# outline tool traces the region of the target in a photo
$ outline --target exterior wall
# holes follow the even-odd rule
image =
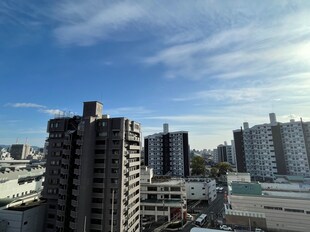
[[[43,230],[44,220],[45,210],[45,206],[46,205],[43,204],[36,206],[29,209],[20,211],[12,210],[8,209],[0,210],[0,221],[3,220],[7,225],[5,232],[42,232]]]
[[[42,189],[43,175],[46,169],[42,167],[28,169],[23,169],[12,171],[6,171],[0,172],[0,198],[16,198],[24,196],[34,192],[40,192]]]
[[[231,140],[231,158],[232,162],[231,162],[234,166],[236,163],[236,155],[235,144],[234,140]]]
[[[281,133],[283,141],[283,147],[287,174],[292,175],[310,176],[309,165],[309,153],[307,149],[307,140],[309,140],[308,128],[307,124],[300,122],[295,122],[294,121],[287,123],[283,123],[281,126]]]
[[[190,200],[207,200],[209,203],[216,199],[217,195],[216,188],[216,184],[215,180],[211,179],[203,178],[188,178],[185,183],[187,199]]]
[[[246,164],[244,146],[243,135],[243,131],[242,129],[240,130],[234,130],[233,132],[234,140],[234,144],[236,156],[237,171],[240,172],[247,172]]]
[[[310,203],[309,199],[285,198],[277,197],[259,196],[233,195],[229,195],[229,199],[231,206],[232,210],[241,211],[245,211],[252,212],[261,213],[265,215],[267,227],[268,231],[301,231],[305,232],[309,231],[310,225],[309,217],[310,211]]]

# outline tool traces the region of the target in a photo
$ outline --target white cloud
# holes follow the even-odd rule
[[[8,106],[16,108],[45,108],[45,106],[34,103],[9,103],[5,105]]]
[[[38,110],[38,112],[44,113],[56,116],[59,115],[65,115],[66,113],[65,111],[58,109],[50,109],[46,107],[48,106],[41,105],[34,103],[7,103],[6,106],[8,106],[16,108],[34,108]]]
[[[61,116],[65,115],[65,111],[64,111],[57,109],[42,109],[38,111],[41,112],[49,114],[55,116]]]
[[[152,113],[152,110],[146,109],[146,108],[142,106],[138,106],[136,107],[123,107],[111,109],[107,109],[106,112],[112,115],[126,115],[130,114],[139,115],[143,115]]]

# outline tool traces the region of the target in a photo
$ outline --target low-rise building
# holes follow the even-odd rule
[[[165,221],[169,221],[179,220],[186,217],[187,206],[186,201],[186,196],[185,183],[184,179],[180,178],[173,178],[165,176],[156,176],[152,178],[151,177],[153,170],[146,167],[142,167],[141,172],[140,192],[141,196],[141,216],[145,218],[146,217],[156,221],[161,220]]]
[[[186,178],[185,180],[185,184],[187,200],[201,200],[208,201],[208,203],[209,203],[216,199],[217,195],[216,188],[216,182],[214,179],[206,178],[198,178],[200,177],[194,178]]]
[[[42,188],[43,176],[46,168],[39,166],[36,167],[16,168],[11,169],[9,168],[0,169],[0,199],[5,198],[13,198],[11,199],[17,198],[37,192],[41,192]]]
[[[269,184],[264,186],[259,183],[237,182],[232,182],[228,197],[228,203],[225,207],[226,221],[227,224],[237,224],[254,228],[258,227],[270,231],[297,231],[304,232],[309,231],[310,225],[309,217],[310,213],[310,194],[306,187],[304,189],[302,182],[299,189],[291,188],[286,188],[287,184],[280,186],[282,184]]]
[[[38,194],[33,194],[25,198],[20,199],[16,200],[12,199],[5,199],[0,200],[0,232],[42,232],[43,230],[44,219],[45,211],[45,203],[39,200]]]
[[[230,172],[226,174],[227,178],[227,182],[228,186],[230,186],[232,182],[251,182],[251,178],[250,173],[242,173],[234,172]]]

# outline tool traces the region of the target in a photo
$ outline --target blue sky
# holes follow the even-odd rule
[[[232,139],[232,130],[240,127],[245,120],[251,125],[268,122],[268,113],[275,112],[279,121],[285,122],[292,118],[310,120],[310,1],[215,1],[210,0],[182,1],[178,0],[134,1],[65,0],[61,1],[33,0],[24,1],[16,0],[1,0],[0,5],[0,79],[1,83],[0,112],[0,144],[11,144],[17,141],[25,143],[26,137],[31,145],[43,146],[46,135],[46,125],[48,120],[60,112],[71,112],[81,114],[83,101],[98,100],[104,104],[104,113],[113,117],[124,116],[142,123],[144,136],[161,131],[163,123],[168,122],[171,130],[189,130],[191,148],[214,148],[219,144]]]

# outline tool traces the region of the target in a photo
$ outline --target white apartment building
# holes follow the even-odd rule
[[[259,180],[273,180],[277,174],[284,175],[298,175],[306,177],[310,177],[309,165],[310,149],[310,122],[297,121],[292,120],[286,123],[280,123],[276,121],[276,117],[274,113],[270,113],[270,123],[256,125],[250,128],[248,123],[244,123],[244,128],[242,136],[243,141],[237,141],[237,143],[243,143],[243,150],[238,149],[239,162],[245,159],[246,167],[246,171],[250,173],[253,178]]]
[[[45,167],[38,166],[38,167],[14,169],[7,168],[0,170],[0,198],[18,198],[36,192],[41,192],[42,188],[43,179],[43,175],[45,171]]]
[[[272,136],[271,125],[269,124],[262,125],[257,125],[251,128],[244,128],[244,148],[246,156],[246,164],[247,172],[251,173],[251,175],[256,177],[260,177],[264,179],[272,179],[278,172],[275,154],[274,148],[274,144]]]
[[[310,213],[310,195],[309,191],[305,191],[301,186],[296,192],[291,189],[285,190],[286,184],[281,187],[277,184],[273,188],[271,183],[267,186],[262,186],[256,183],[234,182],[232,184],[232,193],[230,190],[228,197],[228,203],[225,208],[226,219],[226,223],[229,224],[248,226],[252,228],[258,227],[270,231],[296,231],[305,232],[309,231],[310,225],[309,217]]]
[[[210,203],[214,200],[215,200],[217,196],[216,187],[216,182],[214,179],[206,178],[186,178],[185,180],[185,184],[187,200],[201,200],[208,201],[208,203]]]
[[[287,174],[292,175],[310,176],[309,165],[309,155],[307,151],[309,148],[309,138],[310,140],[309,127],[310,123],[305,123],[301,121],[297,121],[291,120],[290,122],[281,124],[281,134],[283,145],[283,150],[285,159],[286,167]]]
[[[187,206],[186,201],[186,196],[185,183],[184,179],[178,178],[173,178],[162,176],[151,178],[152,173],[152,169],[145,167],[141,167],[141,176],[140,189],[141,203],[140,211],[142,217],[157,221],[163,219],[169,222],[175,220],[179,220],[186,217]]]

